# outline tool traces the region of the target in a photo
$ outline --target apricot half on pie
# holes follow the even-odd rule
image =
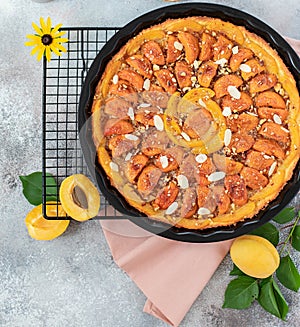
[[[231,225],[255,215],[277,196],[291,176],[299,158],[299,95],[294,78],[275,50],[261,38],[242,27],[218,19],[206,17],[192,17],[181,19],[171,19],[144,30],[127,42],[109,62],[96,88],[92,109],[92,121],[93,137],[97,152],[98,164],[102,166],[111,183],[123,196],[129,204],[153,219],[189,229],[202,229]]]

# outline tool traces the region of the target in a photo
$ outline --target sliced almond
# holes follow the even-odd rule
[[[236,86],[230,85],[229,85],[227,89],[227,90],[231,97],[236,98],[234,99],[239,99],[241,98],[241,94],[239,90],[238,90]]]
[[[130,153],[127,153],[124,160],[127,161],[129,161],[132,157],[132,153],[128,152]]]
[[[114,75],[112,81],[114,82],[112,83],[116,85],[118,83],[119,79],[118,75]]]
[[[232,53],[234,54],[238,54],[239,50],[238,46],[234,46],[232,49]]]
[[[168,159],[168,157],[166,156],[160,156],[160,157],[159,159],[163,169],[167,168],[169,164]]]
[[[110,167],[113,171],[118,172],[119,171],[119,167],[116,163],[112,162],[110,162]]]
[[[274,161],[270,167],[268,174],[268,176],[271,176],[274,172],[276,168],[277,164],[276,160],[275,163]]]
[[[279,115],[275,114],[274,113],[273,119],[275,123],[281,125],[282,123],[282,121]]]
[[[215,182],[225,178],[225,174],[226,176],[225,172],[219,171],[220,172],[215,172],[211,174],[208,176],[208,180],[211,182]]]
[[[183,49],[183,46],[180,42],[176,41],[174,43],[175,50],[176,49],[180,51]]]
[[[136,135],[130,134],[125,134],[125,138],[132,141],[137,141],[139,139]]]
[[[197,213],[202,216],[203,215],[208,215],[212,212],[210,210],[204,207],[201,207],[199,208]]]
[[[202,107],[207,108],[207,107],[204,101],[200,98],[198,101],[198,102]]]
[[[187,189],[189,186],[189,182],[186,176],[184,175],[178,175],[177,177],[178,185],[183,189]]]
[[[216,61],[214,62],[219,65],[223,66],[229,61],[225,58],[222,58]]]
[[[251,72],[251,67],[249,65],[245,64],[241,64],[240,66],[240,70],[244,72],[249,73]]]
[[[232,133],[230,129],[226,129],[224,135],[224,145],[227,146],[230,144],[232,136]]]
[[[203,163],[207,160],[207,155],[205,154],[200,154],[196,156],[195,159],[198,163],[202,164]]]
[[[150,86],[151,84],[149,79],[145,79],[144,83],[143,84],[143,89],[147,90],[147,92],[150,88]]]
[[[191,140],[189,136],[189,135],[184,132],[182,132],[181,135],[185,140],[189,142]]]
[[[230,116],[232,113],[231,108],[229,107],[224,107],[222,113],[223,116],[226,117]]]
[[[166,209],[165,214],[169,215],[173,213],[177,210],[178,206],[178,203],[176,202],[174,202]]]
[[[157,130],[162,131],[164,130],[164,124],[162,118],[158,115],[156,115],[153,117],[154,121],[154,126],[155,126]]]
[[[127,114],[130,118],[132,120],[134,120],[134,110],[131,106],[130,108],[129,106]]]

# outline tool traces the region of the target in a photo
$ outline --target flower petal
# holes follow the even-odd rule
[[[34,55],[39,49],[40,51],[41,46],[42,45],[37,45],[32,49],[31,54],[32,55]]]
[[[45,47],[46,46],[42,45],[39,50],[39,52],[37,56],[37,60],[40,61],[44,54]]]
[[[59,43],[65,43],[69,41],[69,39],[67,38],[56,38],[55,40]]]
[[[38,42],[34,41],[28,41],[23,43],[25,44],[23,45],[28,46],[33,46],[38,45]]]
[[[58,52],[60,51],[56,48],[57,47],[53,45],[53,42],[50,46],[50,48],[53,52],[54,53],[58,56],[62,55],[61,54],[61,52]]]
[[[43,34],[47,34],[46,29],[46,25],[44,20],[43,17],[40,17],[40,22],[42,33]]]
[[[67,51],[64,46],[63,46],[55,40],[54,40],[52,44],[54,45],[52,46],[54,46],[58,49],[63,52],[66,52]]]
[[[48,34],[50,34],[51,30],[51,23],[52,25],[50,17],[47,18],[46,27],[46,31],[44,31]]]
[[[53,37],[53,38],[57,38],[66,34],[66,33],[67,32],[63,31],[57,33],[53,33],[53,30],[51,33]]]
[[[38,25],[33,22],[32,21],[32,26],[37,33],[38,35],[42,36],[43,34],[42,30],[38,27]]]
[[[51,50],[49,46],[46,46],[45,50],[46,48],[46,57],[48,62],[50,62],[51,58]]]
[[[41,41],[41,37],[40,36],[28,34],[29,35],[26,35],[27,38],[35,41],[40,43]]]
[[[58,32],[59,28],[63,27],[62,26],[62,24],[59,24],[55,26],[51,31],[52,34],[54,34]]]

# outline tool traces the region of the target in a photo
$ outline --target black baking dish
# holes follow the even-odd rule
[[[230,239],[249,232],[269,221],[289,203],[298,192],[300,185],[300,160],[298,162],[291,179],[285,186],[276,199],[270,203],[265,209],[260,211],[255,217],[225,228],[217,228],[200,231],[173,227],[169,227],[165,224],[150,219],[127,203],[123,196],[111,185],[104,171],[96,161],[96,150],[93,143],[89,123],[90,111],[96,86],[102,75],[108,62],[130,38],[136,35],[142,30],[156,24],[160,23],[169,18],[179,18],[193,16],[206,16],[218,18],[240,25],[262,37],[277,51],[295,78],[299,90],[300,88],[300,59],[288,43],[275,31],[265,23],[250,15],[240,10],[221,5],[204,3],[187,3],[168,6],[147,13],[135,19],[122,28],[109,40],[96,57],[88,73],[81,93],[78,116],[81,146],[88,167],[91,173],[95,175],[99,188],[110,204],[134,223],[148,231],[173,240],[198,243],[207,242],[215,242]]]

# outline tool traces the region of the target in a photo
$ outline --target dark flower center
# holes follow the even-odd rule
[[[41,41],[45,46],[50,45],[52,43],[53,39],[51,35],[47,34],[46,34],[42,36]]]

